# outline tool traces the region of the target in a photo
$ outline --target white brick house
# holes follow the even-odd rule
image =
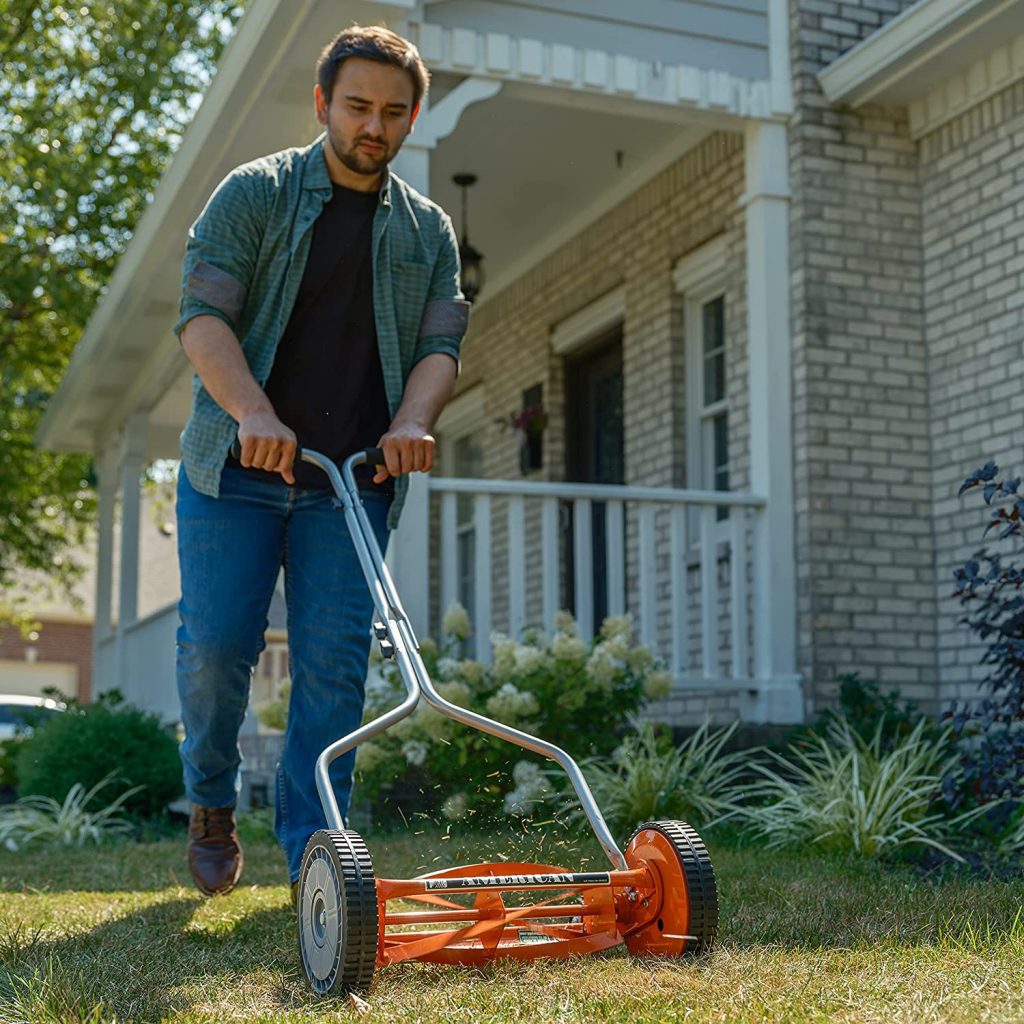
[[[965,472],[989,456],[1019,468],[1024,399],[1021,197],[1024,193],[1024,3],[1014,0],[637,0],[627,8],[611,0],[366,0],[252,0],[217,76],[85,336],[37,437],[43,446],[97,454],[102,503],[95,676],[172,715],[174,610],[136,622],[137,474],[145,459],[175,456],[188,401],[188,368],[171,333],[185,230],[222,173],[244,159],[313,138],[312,69],[319,46],[349,21],[382,21],[417,40],[434,77],[431,105],[399,159],[398,172],[461,218],[454,173],[479,176],[468,197],[473,244],[486,255],[487,280],[475,307],[456,396],[438,426],[442,462],[430,481],[420,479],[392,554],[400,586],[421,631],[453,596],[470,603],[483,645],[492,627],[514,632],[571,604],[586,627],[608,611],[627,610],[675,671],[676,689],[660,713],[678,722],[705,713],[763,722],[796,722],[832,698],[838,674],[857,670],[935,709],[976,687],[976,656],[949,597],[951,571],[975,546],[982,514],[954,497]],[[518,438],[502,423],[539,397],[549,421],[524,475]],[[116,494],[123,508],[119,631],[111,628],[111,537]]]

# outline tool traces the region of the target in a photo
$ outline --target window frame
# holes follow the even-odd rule
[[[729,309],[726,238],[719,236],[677,261],[673,274],[675,289],[682,299],[683,319],[683,354],[685,379],[684,412],[683,419],[686,449],[686,488],[692,490],[716,490],[713,445],[710,460],[704,450],[705,424],[712,424],[719,415],[725,414],[727,427],[730,410],[728,373],[729,335],[727,328]],[[704,306],[720,297],[723,299],[723,357],[725,361],[725,395],[711,404],[704,403],[705,358],[704,345]],[[690,547],[699,545],[698,515],[696,509],[689,518]],[[716,521],[716,539],[723,540],[727,537],[728,517]],[[725,465],[727,474],[734,453],[728,451]]]

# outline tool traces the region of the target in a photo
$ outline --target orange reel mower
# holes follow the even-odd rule
[[[329,827],[314,834],[305,849],[297,896],[298,934],[302,963],[313,990],[327,996],[368,990],[375,969],[408,960],[477,966],[499,957],[563,957],[606,949],[624,943],[633,954],[678,957],[705,954],[713,949],[718,923],[716,882],[710,858],[698,834],[685,823],[673,821],[646,822],[636,829],[623,852],[617,847],[577,763],[559,747],[446,701],[436,690],[420,657],[417,642],[364,511],[353,474],[356,465],[385,461],[376,448],[346,458],[340,472],[330,458],[304,449],[300,458],[325,470],[344,508],[346,521],[380,619],[373,626],[384,656],[395,658],[408,692],[403,703],[323,750],[316,764],[316,782]],[[566,773],[611,867],[608,871],[573,872],[559,866],[531,863],[476,864],[449,868],[410,879],[376,879],[367,847],[356,832],[346,829],[327,772],[333,760],[412,713],[421,697],[439,713],[554,760]]]

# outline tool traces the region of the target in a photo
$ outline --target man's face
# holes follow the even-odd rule
[[[315,90],[316,111],[319,122],[326,128],[329,144],[335,156],[348,170],[358,175],[375,176],[380,174],[397,153],[412,127],[418,108],[413,109],[413,84],[410,75],[401,68],[362,58],[349,58],[342,65],[336,77],[329,105],[319,86]]]

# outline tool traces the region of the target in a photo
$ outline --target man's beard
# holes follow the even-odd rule
[[[361,136],[354,140],[352,145],[346,149],[328,125],[327,134],[331,147],[336,156],[343,165],[353,172],[362,175],[371,175],[378,174],[385,170],[388,164],[395,154],[389,151],[386,142],[382,140],[372,139],[366,136]],[[371,142],[384,146],[384,151],[378,158],[359,151],[358,146],[365,141]]]

